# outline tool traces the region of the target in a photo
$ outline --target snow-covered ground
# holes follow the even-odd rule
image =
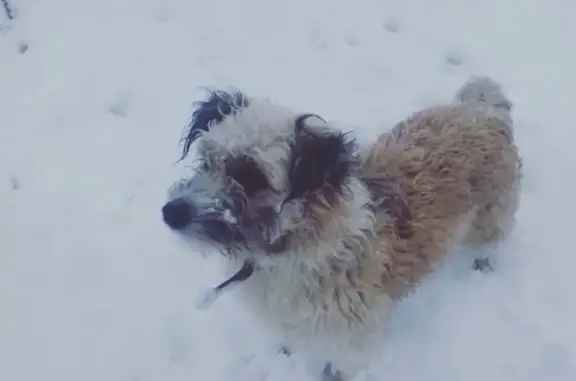
[[[470,264],[457,256],[396,310],[390,341],[383,344],[383,358],[358,379],[409,381],[572,381],[576,379],[576,251],[574,228],[576,182],[574,140],[576,136],[576,56],[574,52],[576,3],[569,0],[339,0],[213,0],[209,1],[157,0],[8,0],[20,9],[10,28],[0,29],[0,380],[5,381],[315,381],[296,354],[289,358],[276,354],[276,343],[261,332],[231,292],[207,312],[196,312],[193,303],[200,289],[223,280],[215,255],[205,257],[183,245],[164,227],[159,214],[167,186],[180,174],[178,141],[192,102],[202,95],[202,86],[235,86],[255,96],[270,96],[302,112],[316,112],[347,129],[353,128],[363,142],[422,106],[449,99],[458,86],[472,74],[487,74],[502,82],[515,104],[517,142],[525,161],[526,176],[517,230],[503,249],[499,271],[485,276],[469,271]],[[3,14],[0,25],[8,25]]]

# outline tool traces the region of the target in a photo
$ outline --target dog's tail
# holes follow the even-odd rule
[[[473,76],[458,90],[455,96],[455,101],[462,103],[475,102],[481,102],[508,113],[512,112],[513,105],[512,103],[502,89],[500,84],[489,77],[483,77]]]

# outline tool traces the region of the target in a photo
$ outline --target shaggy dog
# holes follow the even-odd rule
[[[341,132],[318,115],[297,113],[270,100],[251,98],[238,91],[213,91],[204,101],[198,102],[185,135],[182,159],[188,155],[193,142],[197,141],[198,166],[189,177],[176,182],[168,192],[168,202],[162,207],[163,218],[168,227],[186,239],[206,242],[219,248],[237,274],[214,290],[214,294],[232,282],[242,282],[238,291],[245,304],[265,323],[279,332],[291,350],[298,350],[324,368],[323,379],[328,380],[350,379],[367,364],[368,353],[381,342],[387,320],[394,303],[407,294],[438,266],[455,245],[462,245],[475,255],[470,259],[479,270],[491,267],[488,256],[511,230],[518,205],[521,174],[521,162],[514,142],[511,112],[512,105],[496,82],[487,77],[474,77],[462,86],[452,102],[419,111],[379,136],[371,146],[360,149],[349,134]]]

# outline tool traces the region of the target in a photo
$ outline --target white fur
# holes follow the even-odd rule
[[[318,273],[329,273],[327,257],[331,256],[345,262],[356,260],[342,246],[343,238],[340,230],[335,228],[333,232],[337,237],[325,238],[325,242],[331,242],[330,246],[310,245],[304,241],[298,251],[286,252],[279,256],[266,256],[256,255],[260,269],[237,290],[239,294],[250,306],[262,320],[262,323],[279,334],[285,344],[303,354],[319,366],[328,361],[333,362],[336,368],[347,374],[354,374],[363,366],[374,344],[380,343],[393,303],[392,299],[385,295],[378,297],[375,308],[369,309],[359,305],[355,309],[361,312],[362,324],[352,324],[353,320],[342,314],[340,307],[334,300],[334,288],[319,283]],[[369,201],[369,193],[358,180],[352,178],[349,186],[352,199],[350,210],[351,214],[337,223],[346,227],[346,235],[361,235],[360,229],[371,229],[374,224],[372,213],[363,206]],[[340,287],[337,292],[341,292],[340,301],[355,299],[347,293],[346,288]]]
[[[203,134],[199,147],[200,154],[208,150],[212,151],[210,157],[220,156],[224,157],[232,155],[248,155],[258,163],[266,173],[273,187],[279,191],[285,191],[287,183],[286,165],[278,165],[284,163],[289,159],[291,148],[289,144],[293,139],[295,114],[289,109],[265,99],[251,100],[250,105],[244,108],[233,117],[225,118],[218,126]]]

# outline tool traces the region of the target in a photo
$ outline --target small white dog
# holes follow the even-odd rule
[[[299,114],[270,100],[250,98],[240,92],[214,91],[205,101],[198,102],[184,139],[183,159],[195,140],[201,164],[193,174],[172,186],[162,210],[165,223],[182,237],[202,240],[219,247],[239,271],[216,290],[222,289],[233,281],[242,282],[239,292],[256,315],[283,335],[290,350],[301,351],[325,365],[323,379],[349,380],[362,368],[370,350],[381,342],[387,319],[395,301],[407,294],[435,269],[455,243],[476,250],[475,268],[485,269],[491,266],[483,254],[507,236],[513,226],[519,198],[521,163],[513,138],[512,105],[496,82],[487,77],[471,78],[459,91],[451,103],[428,108],[416,113],[381,135],[373,145],[360,151],[353,139],[315,114]]]

